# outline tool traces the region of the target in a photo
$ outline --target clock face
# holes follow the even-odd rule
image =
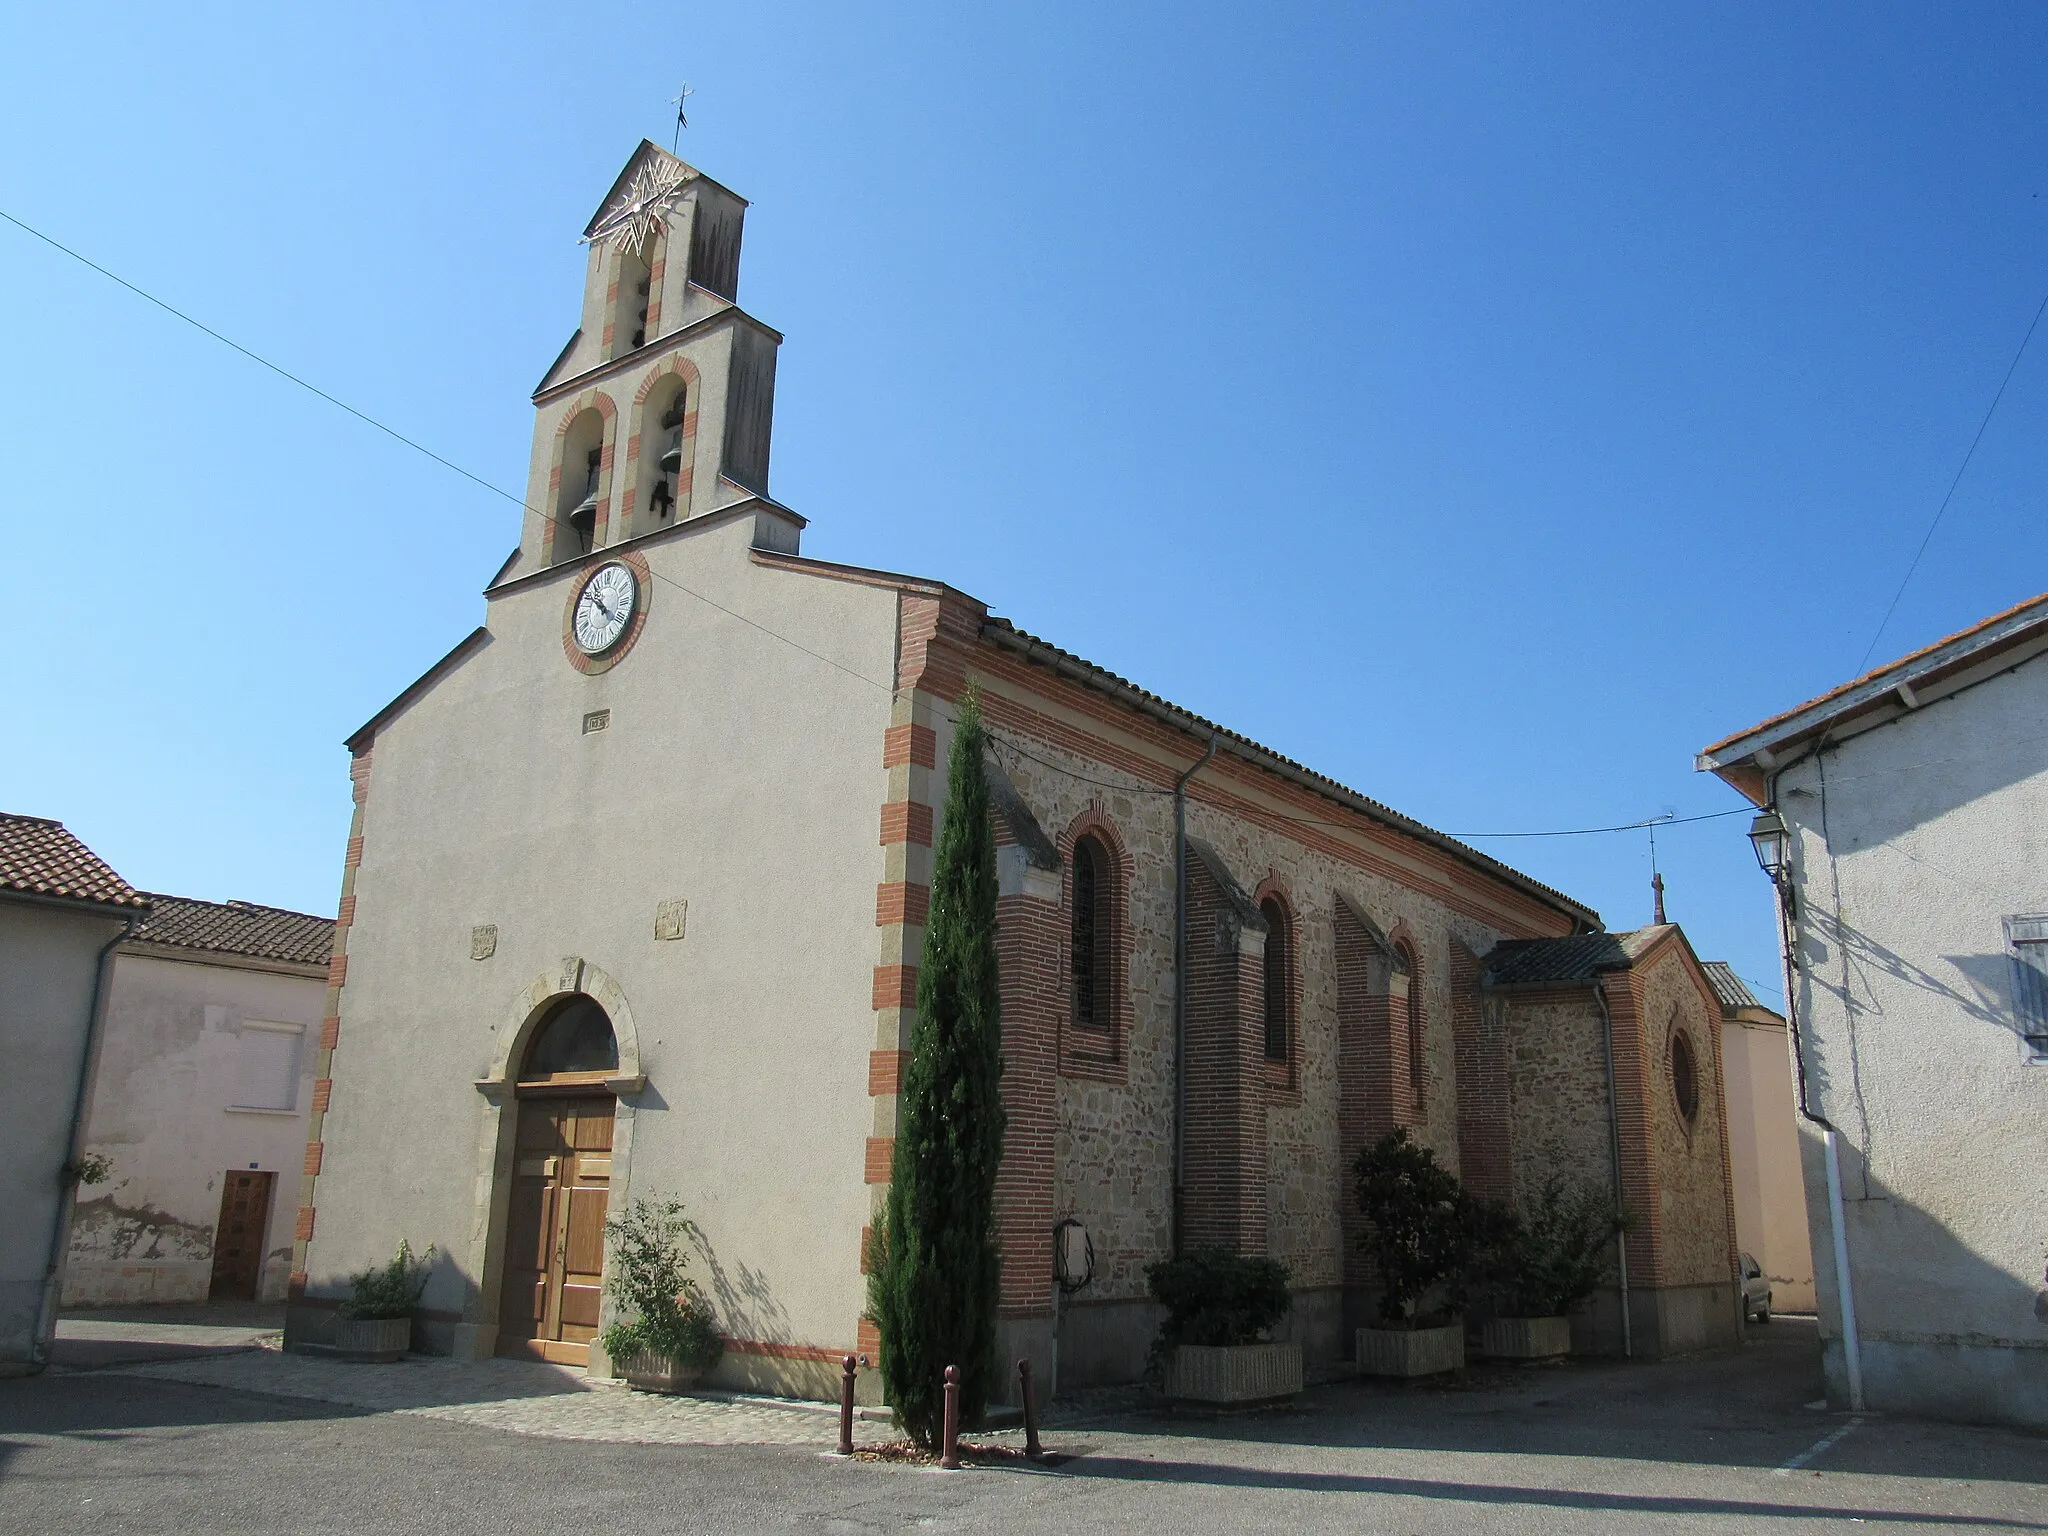
[[[586,654],[596,656],[608,650],[618,642],[632,618],[637,602],[637,585],[632,571],[625,564],[614,561],[601,566],[587,580],[575,604],[572,627],[575,643]]]

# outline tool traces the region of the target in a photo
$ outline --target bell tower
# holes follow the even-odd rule
[[[582,234],[589,249],[580,325],[533,394],[537,414],[521,550],[499,579],[525,575],[752,500],[780,515],[761,518],[761,543],[793,552],[801,519],[770,502],[767,491],[778,334],[738,307],[737,294],[746,200],[647,140],[640,143]]]

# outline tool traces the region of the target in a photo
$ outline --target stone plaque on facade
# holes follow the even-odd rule
[[[497,925],[486,924],[472,927],[471,958],[479,961],[491,958],[495,951],[498,934]]]
[[[684,937],[687,913],[687,902],[683,898],[659,901],[655,919],[654,935],[657,940],[679,940]]]

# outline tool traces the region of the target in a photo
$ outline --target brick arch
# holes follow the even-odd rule
[[[589,410],[596,410],[604,422],[600,446],[598,505],[593,532],[593,549],[604,546],[610,526],[611,493],[616,440],[617,407],[608,394],[593,387],[576,396],[563,410],[552,438],[544,517],[544,548],[551,547],[556,530],[552,527],[558,517],[567,436],[574,423]]]
[[[652,493],[655,477],[650,459],[643,456],[642,448],[648,437],[647,404],[657,387],[670,379],[681,378],[685,391],[685,413],[682,425],[682,465],[673,485],[677,510],[672,522],[680,522],[688,518],[699,417],[697,405],[701,383],[700,370],[683,355],[675,353],[647,372],[636,389],[629,407],[625,457],[627,468],[623,481],[627,491],[621,507],[620,525],[628,537],[637,532],[646,499]]]
[[[1254,903],[1262,911],[1269,900],[1279,908],[1285,928],[1283,941],[1279,947],[1283,966],[1283,1019],[1285,1034],[1284,1055],[1278,1058],[1268,1055],[1265,1060],[1269,1069],[1283,1073],[1286,1085],[1293,1085],[1301,1053],[1301,980],[1300,945],[1301,927],[1297,906],[1283,880],[1274,872],[1269,872],[1252,893]],[[1274,952],[1274,935],[1268,933],[1266,955],[1270,958]]]
[[[1121,1080],[1130,1027],[1130,890],[1136,866],[1122,832],[1098,804],[1090,804],[1055,840],[1063,865],[1061,908],[1064,920],[1058,971],[1061,989],[1059,1070],[1068,1075],[1095,1076],[1110,1074]],[[1074,1022],[1072,1005],[1071,924],[1074,907],[1074,852],[1082,837],[1092,837],[1108,856],[1110,878],[1108,895],[1109,1017],[1106,1030],[1083,1029]]]
[[[1422,943],[1408,921],[1403,918],[1396,921],[1388,932],[1388,942],[1407,980],[1407,1013],[1402,1023],[1406,1031],[1408,1074],[1405,1124],[1420,1124],[1428,1102],[1430,1081],[1428,1044],[1428,1020]]]

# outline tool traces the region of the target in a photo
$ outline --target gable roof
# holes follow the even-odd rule
[[[325,967],[331,957],[336,920],[242,901],[220,903],[151,893],[149,917],[132,939],[140,943]]]
[[[745,205],[748,201],[670,152],[662,150],[650,140],[644,138],[620,171],[591,217],[583,233],[583,238],[588,240],[630,184],[634,176],[643,165],[651,162],[679,168],[686,173],[686,182],[701,181],[716,187]]]
[[[1824,694],[1705,747],[1696,755],[1695,769],[1714,772],[1761,806],[1768,798],[1766,774],[1825,735],[1838,738],[1880,725],[2048,650],[2048,593],[2044,593],[1867,673]]]
[[[102,905],[132,912],[147,911],[149,901],[56,820],[0,812],[0,891],[45,899]]]
[[[1725,1011],[1732,1012],[1747,1008],[1759,1008],[1763,1006],[1725,961],[1702,961],[1702,966]]]

